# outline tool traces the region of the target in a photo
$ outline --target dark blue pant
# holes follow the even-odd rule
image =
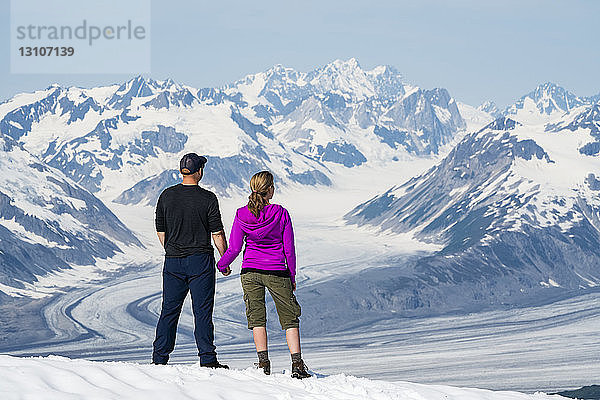
[[[214,326],[212,320],[212,316],[214,304],[216,271],[214,255],[205,253],[179,258],[165,258],[163,273],[163,293],[161,314],[156,329],[156,338],[153,344],[153,363],[166,364],[175,345],[177,327],[178,321],[184,301],[189,290],[191,295],[195,326],[194,333],[201,364],[211,363],[217,360],[214,343]]]

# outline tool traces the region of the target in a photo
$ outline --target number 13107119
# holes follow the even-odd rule
[[[69,57],[74,55],[75,51],[74,47],[60,47],[47,46],[43,47],[19,47],[20,56],[28,57],[33,56],[65,56]]]

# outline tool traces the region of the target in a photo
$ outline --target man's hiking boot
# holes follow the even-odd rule
[[[262,369],[265,375],[270,375],[271,369],[271,365],[269,360],[263,361],[262,360],[257,363],[255,363],[255,365],[258,369]]]
[[[217,361],[214,361],[214,362],[203,364],[201,364],[201,367],[204,367],[216,369],[220,368],[223,369],[229,369],[229,366],[227,365],[222,364]]]
[[[299,379],[308,378],[312,376],[306,369],[306,365],[304,364],[303,360],[298,361],[292,362],[292,370],[291,377]]]

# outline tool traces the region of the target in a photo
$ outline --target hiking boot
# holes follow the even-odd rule
[[[223,369],[229,369],[229,366],[227,365],[221,364],[217,361],[214,361],[214,362],[203,364],[201,364],[201,367],[204,367],[216,369],[220,368]]]
[[[291,375],[293,378],[302,379],[311,377],[312,375],[307,371],[306,366],[303,361],[304,360],[299,360],[301,361],[292,362],[292,371]]]
[[[263,369],[264,374],[266,375],[270,375],[271,369],[271,365],[269,360],[265,360],[267,361],[258,361],[260,362],[253,364],[259,369]]]

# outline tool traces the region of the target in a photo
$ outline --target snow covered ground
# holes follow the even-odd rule
[[[283,374],[264,375],[256,369],[234,370],[225,371],[202,368],[197,364],[168,366],[157,366],[118,362],[94,362],[83,360],[71,360],[63,357],[31,358],[19,358],[0,355],[0,397],[5,400],[22,399],[117,399],[121,400],[134,399],[242,399],[246,400],[259,399],[294,399],[327,400],[342,399],[461,400],[538,400],[562,397],[538,393],[531,395],[515,392],[494,392],[486,390],[415,384],[404,382],[392,382],[375,381],[342,374],[310,378],[300,381]]]

